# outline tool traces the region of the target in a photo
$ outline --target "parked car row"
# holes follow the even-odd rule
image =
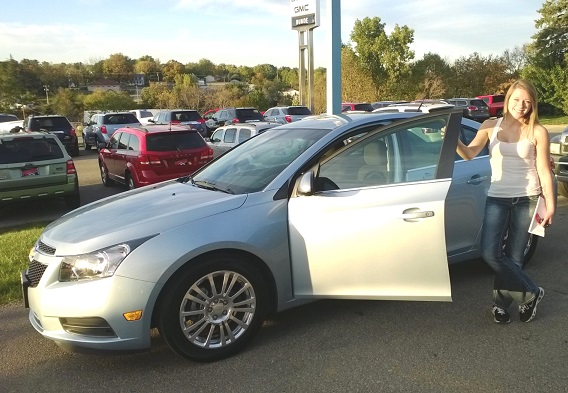
[[[31,252],[29,266],[21,275],[25,306],[29,308],[30,323],[42,335],[69,349],[113,350],[140,350],[151,346],[151,328],[158,327],[161,336],[176,354],[197,361],[214,361],[242,351],[253,338],[268,315],[323,298],[451,301],[449,264],[480,257],[479,241],[490,174],[488,151],[484,149],[475,160],[465,161],[455,155],[458,138],[468,144],[475,136],[480,123],[462,117],[462,112],[451,108],[431,113],[387,113],[323,115],[274,127],[242,143],[188,176],[114,196],[77,209],[46,227]],[[100,154],[105,169],[100,171],[103,179],[128,183],[125,176],[111,176],[109,154],[138,154],[141,169],[159,165],[181,167],[207,160],[205,149],[196,158],[191,152],[199,150],[202,136],[184,125],[120,128]],[[222,126],[236,129],[234,136],[252,124]],[[537,243],[527,243],[527,260]],[[161,148],[180,154],[161,156]],[[102,217],[115,217],[121,215],[109,225]]]

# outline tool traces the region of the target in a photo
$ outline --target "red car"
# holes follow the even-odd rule
[[[151,125],[146,127],[130,128],[120,128],[112,136],[105,148],[101,149],[98,158],[102,182],[106,187],[116,183],[124,184],[128,189],[132,189],[184,176],[192,173],[213,159],[213,151],[207,144],[198,131],[182,125]]]

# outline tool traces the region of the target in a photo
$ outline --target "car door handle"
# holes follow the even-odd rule
[[[483,182],[489,177],[485,176],[482,176],[476,175],[471,178],[471,179],[467,181],[467,184],[479,184]]]
[[[419,219],[434,217],[435,214],[434,211],[423,211],[418,208],[411,208],[404,210],[401,218],[406,221],[409,222],[415,222]]]

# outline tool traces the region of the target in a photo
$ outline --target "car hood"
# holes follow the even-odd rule
[[[88,252],[120,242],[154,235],[169,229],[222,212],[239,208],[245,201],[248,195],[234,195],[202,189],[192,185],[175,181],[170,181],[109,197],[84,206],[65,215],[47,226],[42,234],[42,241],[57,249],[57,255],[65,255],[66,246],[73,247],[74,251]]]

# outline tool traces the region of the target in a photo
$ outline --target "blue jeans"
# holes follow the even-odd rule
[[[528,229],[539,196],[525,196],[527,197],[503,198],[487,197],[481,244],[482,257],[496,274],[493,292],[493,300],[494,304],[507,310],[513,301],[520,305],[531,301],[539,292],[539,286],[529,278],[522,269],[525,250],[529,236]],[[508,230],[508,234],[505,247],[503,247],[503,241]]]

